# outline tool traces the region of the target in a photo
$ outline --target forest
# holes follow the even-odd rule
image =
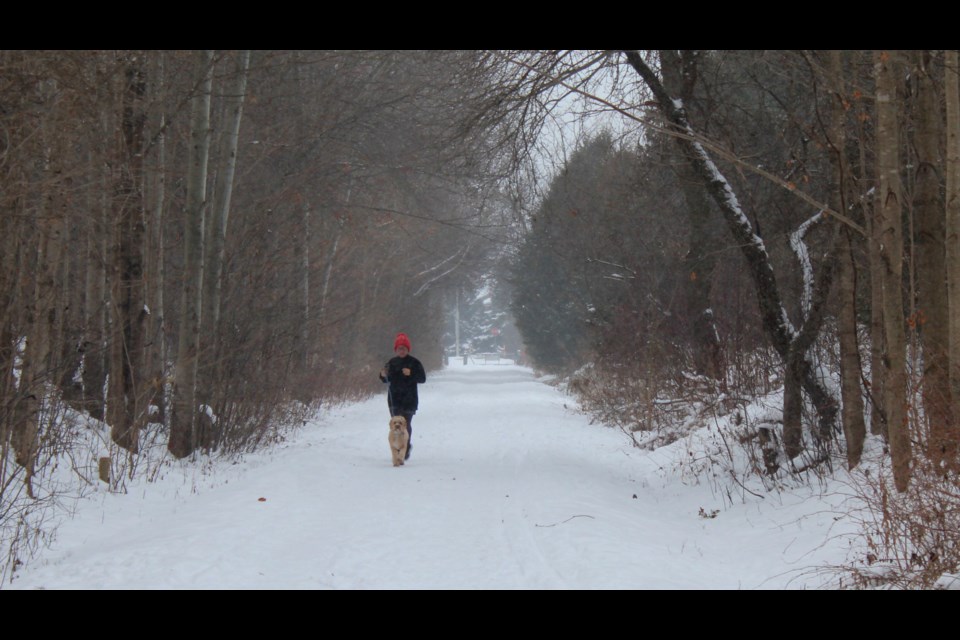
[[[748,399],[773,394],[781,400],[782,418],[752,430],[739,445],[757,451],[756,473],[770,477],[857,468],[871,439],[882,442],[885,465],[874,494],[884,513],[873,535],[881,556],[900,556],[906,586],[924,586],[960,565],[960,94],[957,51],[656,51],[1,51],[0,68],[0,528],[4,541],[24,536],[25,515],[51,496],[44,480],[90,421],[105,425],[110,447],[99,476],[117,488],[134,473],[145,441],[161,441],[172,458],[236,454],[272,444],[313,410],[377,392],[376,375],[398,330],[410,334],[425,365],[434,370],[461,346],[451,334],[450,316],[479,295],[490,303],[466,321],[478,346],[516,324],[529,365],[563,379],[597,421],[621,427],[640,448],[676,441],[692,405],[730,414]]]

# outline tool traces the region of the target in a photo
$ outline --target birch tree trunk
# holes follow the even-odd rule
[[[221,127],[215,171],[216,176],[206,228],[204,263],[203,301],[201,343],[204,353],[210,356],[200,368],[200,379],[205,387],[199,398],[220,412],[222,401],[217,391],[223,381],[225,356],[222,351],[222,336],[220,319],[226,239],[238,157],[238,143],[246,92],[250,55],[249,50],[236,53],[234,68],[223,90],[224,95],[222,107]],[[203,420],[199,425],[197,445],[207,450],[216,447],[219,439],[211,422]]]
[[[196,93],[191,100],[192,108],[184,235],[184,277],[182,310],[179,333],[169,451],[178,458],[186,457],[195,450],[197,443],[195,430],[197,407],[197,374],[200,338],[202,305],[203,249],[207,171],[210,143],[210,114],[213,62],[213,50],[197,52],[198,81]]]
[[[245,97],[250,58],[250,50],[238,52],[232,83],[226,88],[225,107],[227,119],[223,127],[223,136],[220,147],[221,156],[218,162],[217,180],[214,190],[209,223],[207,227],[209,233],[207,257],[205,261],[203,322],[207,329],[203,334],[209,338],[211,347],[215,353],[219,350],[219,325],[225,243],[238,156],[238,141]]]
[[[322,283],[321,293],[318,306],[317,317],[317,322],[318,328],[322,333],[326,308],[330,287],[332,273],[336,258],[340,239],[344,229],[344,219],[338,217],[335,222],[334,238],[325,262]]]
[[[901,214],[902,190],[900,176],[900,142],[898,80],[902,75],[898,52],[876,51],[874,57],[876,83],[877,123],[878,199],[872,251],[877,251],[882,266],[881,281],[873,284],[881,288],[883,300],[883,319],[885,343],[885,356],[883,360],[885,375],[884,409],[896,488],[903,493],[909,485],[912,452],[906,408],[907,402],[906,353],[902,285],[902,266],[903,244]]]
[[[299,249],[300,253],[300,268],[298,288],[300,293],[299,326],[299,334],[297,339],[295,363],[298,368],[297,377],[300,381],[297,392],[303,402],[309,402],[311,393],[303,381],[307,379],[308,354],[311,349],[311,328],[314,324],[310,321],[311,305],[311,283],[310,279],[312,255],[311,244],[312,203],[309,195],[301,191],[299,195],[300,219],[302,226]],[[296,78],[298,90],[303,95],[307,94],[306,82],[303,76],[304,67],[300,54],[296,53],[294,57]],[[301,125],[300,134],[307,137],[306,122],[302,107],[298,105],[298,121]]]

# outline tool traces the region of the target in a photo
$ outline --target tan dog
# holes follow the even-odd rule
[[[402,416],[395,416],[390,419],[389,425],[390,429],[388,438],[390,445],[394,467],[404,465],[404,460],[406,453],[409,440],[409,435],[407,431],[407,426],[406,419]]]

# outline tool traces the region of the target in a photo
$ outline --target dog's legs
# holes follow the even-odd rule
[[[407,445],[403,452],[403,459],[405,460],[409,459],[411,453],[412,447],[412,420],[415,413],[404,413],[404,418],[406,419],[407,435],[408,433]]]

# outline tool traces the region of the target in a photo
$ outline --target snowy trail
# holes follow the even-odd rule
[[[621,432],[595,425],[569,407],[571,400],[520,366],[455,366],[430,376],[421,390],[421,409],[414,421],[414,453],[406,467],[392,468],[387,442],[387,413],[384,396],[329,412],[278,449],[218,468],[215,475],[182,474],[180,467],[153,484],[139,486],[126,495],[100,493],[80,505],[76,519],[61,525],[55,546],[23,570],[9,588],[316,588],[363,589],[420,588],[777,588],[806,586],[797,573],[822,561],[840,561],[843,547],[837,539],[823,546],[834,520],[823,503],[788,494],[727,507],[705,486],[685,486],[671,473],[672,453],[635,450]],[[698,517],[699,508],[723,510],[715,520]]]

